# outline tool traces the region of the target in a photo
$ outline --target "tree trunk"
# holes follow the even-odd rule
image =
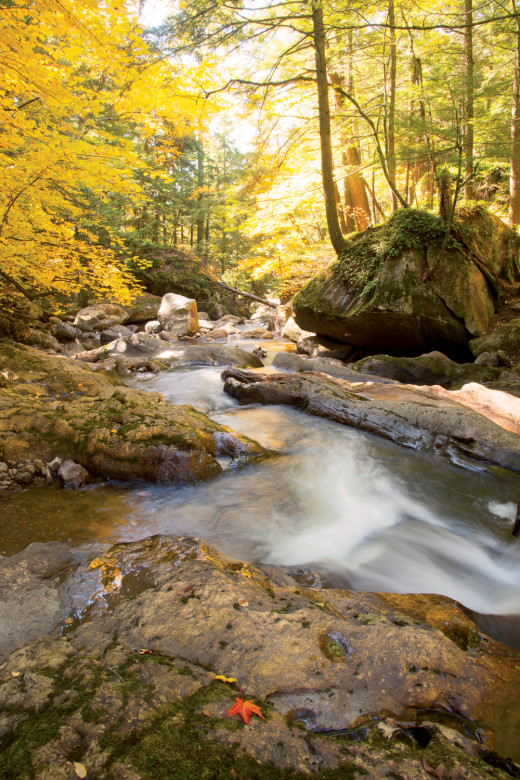
[[[448,169],[444,168],[440,173],[438,178],[439,198],[439,215],[443,224],[448,224],[452,221],[453,207],[452,196],[451,177]]]
[[[428,171],[430,166],[427,143],[423,132],[417,136],[417,142],[418,152],[410,172],[410,179],[407,200],[412,206],[415,199],[417,204],[417,195],[416,190],[417,184]],[[412,53],[410,64],[410,80],[413,86],[417,86],[422,88],[422,61]],[[410,114],[411,118],[418,117],[423,127],[426,117],[426,109],[424,100],[422,98],[417,102],[412,98],[410,105]],[[421,144],[424,151],[420,154]]]
[[[472,0],[465,0],[465,20],[464,43],[466,72],[464,126],[464,143],[465,177],[466,181],[465,188],[465,197],[468,199],[474,199],[473,172],[474,165],[473,156],[473,148],[474,144],[473,129],[474,107],[474,71],[473,48],[473,34],[472,30],[473,16]]]
[[[197,202],[198,202],[196,224],[196,249],[199,254],[203,253],[205,234],[205,217],[203,207],[204,196],[202,190],[204,183],[204,150],[203,146],[202,135],[200,135],[197,151],[197,180],[199,191]]]
[[[395,114],[396,92],[397,58],[397,53],[395,23],[395,15],[394,0],[389,0],[388,13],[388,22],[390,29],[389,93],[388,104],[387,127],[387,149],[388,171],[392,183],[395,188],[396,176],[395,137]],[[396,211],[398,207],[398,202],[394,191],[392,189],[390,193],[391,201],[391,208],[392,212]]]
[[[366,191],[366,185],[358,170],[361,165],[361,156],[355,139],[356,135],[355,121],[350,119],[349,126],[344,122],[341,129],[342,162],[344,173],[344,213],[345,227],[341,226],[344,233],[350,233],[356,230],[363,230],[372,222],[369,203]],[[333,88],[335,106],[339,114],[344,114],[346,99],[343,91],[334,87],[343,87],[345,78],[338,73],[332,73],[329,78]],[[348,51],[342,54],[347,57],[348,77],[347,75],[347,89],[349,94],[354,95],[353,58],[353,38],[351,29],[348,34]]]
[[[513,92],[512,121],[511,124],[511,152],[510,175],[510,196],[509,223],[511,227],[517,227],[520,223],[520,15],[517,11],[515,5],[515,0],[513,0],[513,11],[515,14],[515,66]]]
[[[324,192],[327,224],[332,245],[338,256],[345,245],[339,222],[336,201],[331,135],[330,113],[325,46],[325,33],[324,29],[322,0],[312,4],[313,42],[315,53],[316,73],[318,97],[319,125],[322,179]]]

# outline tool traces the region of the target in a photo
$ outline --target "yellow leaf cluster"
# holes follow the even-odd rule
[[[123,248],[107,226],[102,226],[108,239],[100,241],[91,201],[106,202],[117,193],[137,203],[143,198],[136,172],[146,167],[138,154],[135,140],[157,132],[167,121],[170,134],[181,128],[186,135],[201,107],[185,88],[188,80],[167,61],[155,62],[131,9],[121,0],[25,0],[3,6],[0,18],[0,67],[3,77],[0,92],[0,286],[6,283],[34,297],[51,292],[71,295],[88,286],[92,294],[126,302],[134,296],[138,286],[126,266]],[[134,138],[117,130],[117,124],[134,127]]]

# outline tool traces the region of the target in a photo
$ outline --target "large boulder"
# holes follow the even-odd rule
[[[427,212],[413,209],[400,210],[383,226],[367,230],[348,241],[339,259],[305,286],[293,301],[295,319],[301,328],[351,344],[366,351],[396,355],[417,355],[436,349],[454,358],[469,355],[467,345],[471,338],[481,336],[488,327],[490,318],[503,291],[520,282],[519,237],[496,217],[478,206],[460,213],[455,231],[440,258],[445,229],[437,218]]]
[[[191,335],[195,335],[199,330],[199,326],[196,301],[174,293],[168,293],[163,296],[157,317],[163,329],[178,336]]]
[[[126,309],[118,305],[107,303],[99,303],[82,309],[78,312],[74,321],[74,325],[80,330],[85,332],[105,330],[115,325],[120,325],[127,321],[128,317],[128,313]]]
[[[147,293],[143,293],[130,304],[125,307],[128,313],[128,317],[127,322],[134,323],[145,322],[149,320],[156,319],[162,300],[160,296],[154,295]]]
[[[507,323],[500,326],[488,334],[472,340],[469,345],[472,353],[477,357],[484,353],[496,353],[500,351],[505,353],[515,361],[520,359],[520,318],[516,318]]]

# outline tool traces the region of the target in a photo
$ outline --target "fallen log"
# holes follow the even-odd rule
[[[444,391],[436,398],[432,387],[424,388],[411,385],[379,384],[371,382],[353,382],[317,372],[309,372],[294,374],[261,374],[228,368],[223,371],[224,391],[242,403],[281,404],[289,405],[311,414],[378,435],[405,447],[434,453],[445,457],[457,465],[473,468],[476,462],[482,468],[499,467],[520,474],[520,436],[460,402],[456,393]]]
[[[277,308],[277,304],[271,302],[271,301],[262,298],[251,293],[245,292],[219,281],[214,282],[219,286],[233,293],[253,300],[259,302],[272,308]]]

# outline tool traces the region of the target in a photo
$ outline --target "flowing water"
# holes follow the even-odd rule
[[[511,475],[462,470],[431,456],[409,451],[371,435],[313,417],[287,407],[242,407],[222,392],[221,368],[187,367],[131,381],[140,388],[162,392],[171,403],[189,403],[217,420],[279,452],[279,457],[239,470],[227,467],[222,476],[211,482],[182,487],[144,484],[122,485],[111,482],[91,485],[76,493],[56,488],[41,487],[13,493],[2,498],[0,517],[0,554],[12,554],[32,541],[63,540],[76,546],[136,540],[157,533],[172,535],[196,535],[217,546],[223,553],[253,562],[319,571],[327,583],[365,590],[404,592],[433,592],[451,596],[477,612],[520,615],[520,543],[510,535],[520,491],[520,479]],[[266,346],[271,351],[284,347],[282,342]]]

